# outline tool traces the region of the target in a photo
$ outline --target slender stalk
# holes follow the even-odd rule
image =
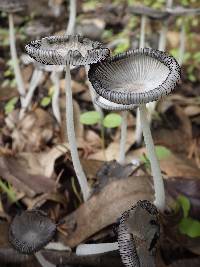
[[[43,75],[43,72],[40,70],[36,68],[37,69],[34,69],[31,79],[28,93],[26,95],[23,101],[21,111],[20,109],[19,118],[20,120],[24,117],[25,113],[29,106],[31,102],[34,92],[41,80]]]
[[[52,107],[53,113],[56,119],[60,126],[61,122],[61,117],[59,105],[59,101],[60,87],[60,75],[59,75],[60,73],[56,71],[53,71],[51,74],[51,79],[54,85],[54,90],[52,98]]]
[[[140,39],[139,48],[144,48],[145,46],[145,29],[147,17],[144,15],[142,15],[141,19],[140,34]]]
[[[70,0],[69,16],[68,26],[67,27],[66,31],[66,35],[70,35],[74,33],[75,24],[76,20],[76,11],[77,9],[76,4],[76,0]]]
[[[38,252],[37,252],[34,254],[38,261],[42,267],[56,267],[56,265],[55,265],[52,263],[51,263],[45,259],[40,251]]]
[[[155,197],[154,205],[160,210],[163,211],[165,206],[165,196],[164,185],[162,176],[161,171],[158,160],[156,155],[155,148],[152,137],[150,129],[150,126],[147,117],[147,112],[146,105],[139,105],[141,123],[144,139],[146,145],[147,155],[150,161],[152,174],[154,183]]]
[[[168,28],[168,19],[164,20],[161,30],[160,35],[158,47],[158,50],[163,51],[167,50],[166,49],[166,39]],[[173,4],[173,0],[167,0],[166,3],[166,8],[171,8]]]
[[[68,140],[70,148],[72,160],[74,167],[75,173],[76,173],[83,196],[84,201],[85,201],[89,198],[90,194],[90,190],[87,181],[87,179],[82,168],[79,157],[78,152],[76,141],[74,125],[73,112],[73,102],[71,86],[71,82],[70,65],[66,63],[66,74],[65,79],[66,83],[65,87],[66,93],[66,119]]]
[[[18,91],[20,95],[21,104],[22,102],[23,104],[23,99],[25,95],[25,89],[21,74],[19,65],[17,55],[15,40],[15,33],[14,29],[13,14],[11,13],[9,13],[9,31],[10,47],[11,57],[14,70],[16,80],[17,84]]]
[[[124,164],[125,162],[125,149],[127,134],[127,117],[128,113],[127,111],[123,111],[122,113],[122,117],[121,132],[120,147],[119,158],[119,162],[120,164]]]
[[[77,246],[76,251],[76,255],[81,256],[85,255],[89,255],[105,253],[111,251],[118,250],[118,242],[113,242],[115,243],[108,243],[90,244],[81,244]]]
[[[181,27],[180,39],[179,54],[178,62],[181,66],[182,65],[184,60],[185,46],[186,33],[185,30],[185,21],[183,20]]]
[[[137,107],[136,116],[136,129],[135,133],[136,143],[138,145],[140,145],[142,141],[142,133],[140,117],[140,113],[138,108]],[[145,46],[145,32],[146,20],[146,16],[143,15],[141,19],[140,33],[140,37],[139,48],[144,48]]]

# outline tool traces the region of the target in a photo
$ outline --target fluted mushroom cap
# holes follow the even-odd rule
[[[56,231],[56,226],[50,218],[48,218],[44,212],[37,210],[30,211],[26,211],[19,215],[16,215],[12,222],[10,226],[9,233],[9,240],[16,250],[24,254],[32,254],[38,251],[48,244],[52,239]]]
[[[82,38],[84,37],[77,35],[73,36],[69,35],[67,36],[52,36],[43,38],[40,40],[33,41],[25,47],[27,53],[37,61],[43,64],[52,65],[65,65],[66,61],[71,65],[86,65],[98,62],[98,61],[103,60],[109,55],[109,49],[103,47],[102,43],[92,41],[87,38]]]
[[[18,12],[24,10],[27,6],[27,1],[25,0],[0,0],[0,11],[11,13],[13,13]]]
[[[140,200],[129,210],[124,212],[121,217],[118,229],[118,242],[120,255],[123,263],[126,267],[147,266],[155,266],[154,261],[154,255],[156,247],[160,232],[160,227],[158,217],[158,212],[155,206],[146,200]]]
[[[162,20],[166,19],[170,16],[168,12],[167,11],[159,10],[152,8],[140,5],[138,6],[133,6],[129,8],[129,10],[132,14],[137,15],[143,16],[143,15],[148,17],[152,19]]]
[[[161,51],[148,48],[132,50],[107,59],[102,62],[91,65],[88,74],[89,79],[93,86],[93,87],[97,94],[110,101],[120,104],[139,104],[151,102],[159,99],[164,96],[169,94],[176,86],[180,79],[180,67],[175,59],[166,53]]]
[[[122,104],[118,104],[110,101],[106,99],[101,96],[97,95],[94,100],[95,104],[102,108],[102,109],[109,110],[121,111],[130,110],[136,109],[138,106],[134,104],[126,105]]]

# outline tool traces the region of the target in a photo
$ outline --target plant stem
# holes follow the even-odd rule
[[[161,171],[158,160],[156,155],[155,148],[152,137],[150,129],[150,126],[147,117],[147,112],[146,105],[139,105],[141,123],[144,139],[146,145],[147,155],[150,161],[152,174],[154,183],[155,197],[154,205],[160,210],[163,211],[165,206],[165,196],[164,185],[162,176]]]
[[[19,65],[17,56],[15,40],[15,33],[14,29],[13,14],[11,13],[9,13],[9,31],[10,47],[11,57],[14,70],[16,80],[18,91],[20,95],[21,105],[23,102],[23,101],[25,94],[25,89],[21,74]]]
[[[87,181],[87,179],[82,168],[82,166],[79,158],[77,146],[76,141],[74,125],[73,112],[73,102],[71,86],[71,81],[70,66],[67,62],[66,67],[66,74],[65,79],[66,83],[65,87],[66,95],[66,118],[67,132],[71,155],[74,168],[83,196],[84,201],[85,201],[89,198],[90,194],[90,190]]]
[[[59,75],[60,73],[56,71],[53,71],[51,74],[51,79],[54,85],[54,90],[52,98],[52,110],[54,115],[56,119],[60,126],[61,122],[61,117],[59,105],[59,101],[60,87],[60,75]]]
[[[118,250],[118,242],[113,242],[115,243],[108,243],[90,244],[81,244],[77,246],[76,251],[76,255],[80,256],[83,255],[89,255],[105,253],[111,251]]]
[[[52,263],[51,263],[45,259],[40,251],[39,251],[34,254],[38,261],[42,267],[56,267],[56,265],[55,265]]]
[[[35,91],[35,90],[40,82],[41,78],[42,80],[43,73],[42,71],[35,68],[32,75],[28,92],[25,97],[23,101],[21,109],[19,115],[19,119],[21,120],[24,116],[27,109],[31,102],[33,95]]]
[[[70,0],[69,16],[68,26],[67,27],[66,31],[66,35],[72,35],[74,32],[75,25],[76,19],[76,0]]]
[[[122,117],[121,132],[120,147],[119,158],[119,162],[120,164],[124,164],[125,160],[125,150],[127,134],[127,117],[128,113],[127,111],[123,111],[122,113]]]

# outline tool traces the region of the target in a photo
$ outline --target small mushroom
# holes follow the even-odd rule
[[[128,105],[131,104],[135,104],[139,105],[141,123],[148,156],[151,164],[153,179],[154,179],[155,197],[155,205],[161,210],[163,210],[165,205],[165,198],[163,181],[151,133],[147,117],[146,105],[145,104],[159,99],[170,93],[176,86],[180,79],[180,67],[175,59],[164,52],[148,48],[132,50],[107,59],[102,62],[90,65],[89,78],[94,88],[99,95],[108,100],[115,103]]]
[[[87,244],[81,244],[77,246],[76,250],[76,254],[79,256],[97,254],[106,253],[112,251],[119,250],[123,264],[127,267],[138,267],[142,266],[155,267],[155,256],[157,243],[160,235],[160,225],[159,221],[157,208],[153,204],[147,200],[140,200],[132,207],[127,211],[123,213],[118,223],[117,232],[118,238],[118,242],[109,243]]]
[[[98,42],[94,42],[86,38],[76,35],[77,36],[69,35],[67,36],[53,36],[34,41],[27,45],[25,48],[28,54],[37,61],[43,64],[50,65],[65,65],[66,71],[66,77],[65,75],[66,85],[65,89],[66,91],[66,107],[67,129],[68,138],[69,142],[73,165],[82,191],[84,200],[88,199],[90,194],[90,190],[88,185],[87,180],[82,168],[79,157],[76,142],[74,127],[73,112],[72,97],[71,84],[70,65],[78,66],[83,65],[88,65],[97,62],[106,58],[109,54],[109,50],[105,48]]]
[[[53,238],[56,232],[56,225],[51,219],[47,217],[45,213],[39,210],[33,210],[29,211],[22,212],[20,215],[16,215],[11,224],[9,230],[9,240],[13,247],[20,253],[28,255],[35,254],[35,256],[43,267],[55,267],[55,265],[49,262],[44,258],[40,252],[40,250],[46,246]]]
[[[18,61],[16,47],[15,33],[13,17],[13,13],[19,12],[23,10],[24,10],[27,5],[27,2],[24,0],[0,0],[0,10],[4,12],[8,13],[9,23],[9,33],[10,47],[11,57],[13,64],[14,71],[17,84],[17,88],[20,96],[21,102],[22,103],[23,103],[23,99],[25,95],[25,89],[24,84],[21,73]]]
[[[118,239],[119,249],[121,257],[123,264],[127,267],[138,267],[142,266],[155,267],[155,255],[157,242],[159,238],[160,228],[158,217],[158,212],[155,206],[146,200],[142,200],[137,202],[131,209],[123,213],[119,223],[118,232]]]

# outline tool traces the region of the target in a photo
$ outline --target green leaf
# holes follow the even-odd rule
[[[200,221],[192,219],[193,218],[188,217],[187,218],[183,218],[180,222],[179,225],[179,229],[180,233],[184,234],[192,238],[200,237]]]
[[[107,115],[106,115],[103,121],[103,123],[104,127],[109,128],[115,128],[121,125],[122,121],[122,117],[119,114],[115,113],[111,113]]]
[[[13,98],[9,100],[5,106],[5,108],[4,109],[6,114],[8,114],[13,111],[16,103],[17,103],[18,99],[18,97],[13,97]]]
[[[15,193],[12,186],[9,184],[8,185],[5,183],[0,179],[0,189],[7,194],[9,199],[11,203],[13,203],[17,202],[16,194]]]
[[[165,147],[163,146],[157,146],[155,147],[156,153],[156,154],[159,160],[161,160],[169,158],[170,154],[171,156],[171,151]]]
[[[41,100],[41,103],[40,103],[42,107],[47,107],[51,102],[51,97],[49,96],[45,97]]]
[[[184,218],[188,217],[189,211],[191,207],[190,202],[188,198],[182,195],[178,196],[177,200],[183,211],[183,214]]]
[[[89,112],[82,113],[80,117],[80,121],[82,124],[89,125],[93,125],[99,123],[101,119],[101,114],[99,112],[95,111],[87,111]]]

